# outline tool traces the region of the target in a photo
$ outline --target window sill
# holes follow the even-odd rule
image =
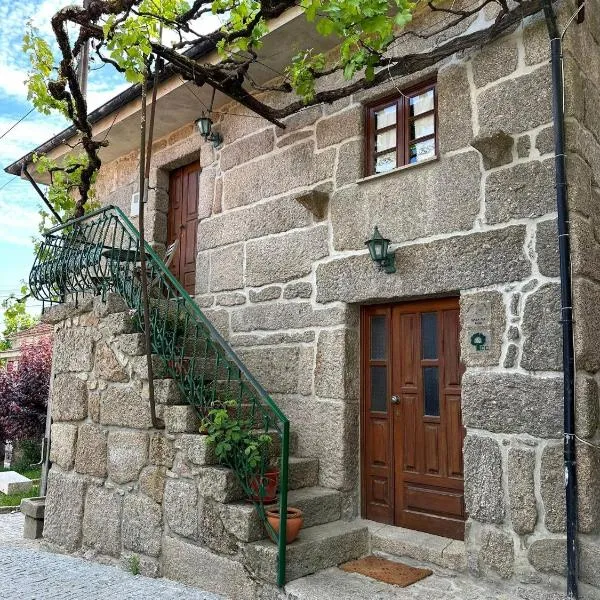
[[[393,175],[406,170],[415,168],[426,165],[439,160],[439,156],[437,155],[426,160],[420,162],[404,165],[388,171],[381,173],[374,174],[357,180],[356,183],[361,184],[376,180]]]

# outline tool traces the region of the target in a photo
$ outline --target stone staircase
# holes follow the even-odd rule
[[[244,499],[244,493],[233,471],[219,465],[206,436],[199,433],[198,419],[194,410],[181,396],[174,381],[169,379],[156,379],[155,384],[158,415],[165,420],[165,437],[174,437],[175,458],[169,474],[174,478],[192,477],[198,482],[199,504],[211,503],[211,514],[217,514],[221,525],[199,531],[199,541],[213,551],[222,552],[224,548],[232,559],[240,562],[253,581],[275,585],[277,578],[277,546],[269,539],[254,506]],[[367,554],[369,550],[369,533],[367,525],[360,521],[349,522],[342,520],[342,495],[339,491],[318,486],[320,461],[316,458],[293,456],[289,458],[288,504],[304,512],[304,525],[297,540],[287,547],[287,582]],[[166,526],[170,525],[169,508],[165,506]],[[180,534],[170,526],[170,533]],[[166,577],[177,575],[166,571]]]

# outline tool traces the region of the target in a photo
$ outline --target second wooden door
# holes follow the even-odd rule
[[[367,518],[457,539],[463,539],[465,514],[464,507],[462,446],[464,434],[461,419],[461,383],[462,367],[459,354],[459,320],[458,299],[446,299],[385,306],[364,307],[362,313],[362,461],[363,515]]]
[[[198,218],[198,179],[200,171],[199,163],[195,162],[172,172],[170,176],[169,192],[168,241],[169,245],[179,238],[179,248],[170,266],[171,272],[181,283],[186,291],[192,295],[195,293],[196,266],[196,241]]]

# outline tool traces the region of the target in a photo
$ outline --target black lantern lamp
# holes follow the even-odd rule
[[[389,274],[396,272],[395,263],[395,253],[388,253],[390,240],[381,236],[377,226],[374,229],[373,237],[365,242],[368,248],[372,260],[379,265],[379,268]]]
[[[217,132],[212,132],[212,127],[213,123],[211,118],[203,113],[201,117],[195,122],[201,135],[206,141],[211,142],[215,148],[219,147],[222,144],[223,140],[222,136]]]

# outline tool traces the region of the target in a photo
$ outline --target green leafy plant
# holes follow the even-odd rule
[[[129,558],[129,569],[131,573],[135,576],[139,574],[140,572],[140,559],[138,555],[136,554],[132,554]]]
[[[202,430],[208,434],[208,442],[215,447],[215,454],[220,463],[237,471],[241,469],[249,476],[259,473],[265,469],[268,464],[272,438],[266,434],[257,432],[252,418],[244,417],[236,401],[231,398],[217,404],[202,421]]]

